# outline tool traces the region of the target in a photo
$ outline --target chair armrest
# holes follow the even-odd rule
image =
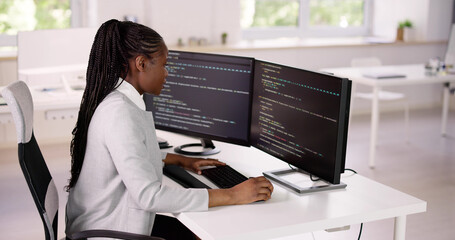
[[[67,236],[67,239],[75,240],[78,239],[83,239],[97,237],[103,237],[120,239],[129,240],[164,240],[163,238],[148,236],[139,234],[124,232],[109,230],[87,230],[85,231],[77,232],[72,234],[69,236]]]

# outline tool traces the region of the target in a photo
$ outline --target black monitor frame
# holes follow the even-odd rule
[[[311,169],[311,163],[306,163],[299,161],[293,161],[284,157],[280,157],[278,154],[274,154],[273,151],[269,152],[256,146],[254,141],[252,138],[254,135],[253,130],[253,122],[251,122],[250,144],[254,147],[298,168],[304,172],[306,172],[316,176],[332,184],[340,184],[340,175],[344,172],[345,164],[349,118],[351,91],[352,82],[345,78],[338,77],[328,74],[301,69],[261,60],[255,60],[255,75],[257,75],[259,71],[257,67],[260,63],[269,64],[304,72],[310,75],[318,74],[327,77],[334,78],[340,82],[341,86],[340,99],[339,106],[336,142],[335,157],[332,161],[332,166],[330,166],[331,170],[329,175],[319,172],[315,169]],[[252,116],[253,118],[254,105],[252,103]],[[254,88],[253,92],[253,101],[256,93]],[[257,83],[255,78],[253,87],[253,89]],[[283,173],[288,172],[281,170],[277,172]],[[314,190],[320,188],[315,188],[310,191],[316,191]],[[274,175],[270,177],[276,177]]]
[[[187,129],[183,129],[171,127],[164,126],[155,124],[155,128],[161,130],[182,134],[189,136],[195,137],[201,139],[201,144],[194,143],[181,146],[175,148],[174,151],[188,155],[209,155],[214,154],[219,152],[219,149],[216,148],[211,140],[214,140],[244,146],[250,146],[249,141],[250,128],[251,114],[251,107],[252,91],[254,71],[254,58],[248,57],[236,56],[220,54],[205,53],[197,52],[193,52],[174,50],[169,50],[169,54],[172,55],[172,53],[183,54],[187,54],[199,56],[231,58],[234,60],[249,61],[251,65],[250,70],[251,72],[249,82],[249,92],[247,124],[247,134],[245,139],[233,138],[204,133]],[[181,149],[184,147],[198,146],[198,145],[203,147],[206,151],[200,152],[185,151]],[[144,100],[147,107],[147,102],[150,101],[148,98],[154,97],[144,93]],[[209,102],[206,104],[215,104],[217,103]]]
[[[254,83],[256,64],[261,63],[266,63],[276,65],[281,67],[294,69],[300,71],[304,71],[311,74],[320,74],[331,78],[335,78],[341,81],[340,103],[338,115],[337,139],[335,164],[331,170],[330,176],[322,176],[308,168],[293,161],[278,157],[265,151],[267,153],[285,162],[293,165],[299,169],[299,172],[305,172],[313,174],[327,182],[337,185],[336,188],[342,187],[347,185],[340,184],[340,176],[344,171],[346,155],[347,138],[349,119],[350,102],[351,86],[352,82],[348,79],[337,77],[332,75],[288,66],[284,65],[256,59],[249,57],[193,52],[171,50],[170,52],[190,54],[196,54],[202,56],[220,56],[251,61],[251,75],[249,81],[248,123],[248,127],[247,139],[242,139],[228,138],[221,136],[213,135],[187,129],[174,128],[155,124],[156,129],[182,134],[193,137],[201,138],[201,146],[216,150],[201,153],[183,152],[184,154],[193,155],[205,155],[217,153],[216,149],[211,140],[219,141],[244,146],[255,146],[251,137],[252,133],[252,117],[253,111]],[[319,191],[323,189],[318,187],[310,191]],[[147,107],[147,98],[144,94],[144,98]],[[178,152],[182,149],[174,149]],[[187,144],[193,146],[197,144]],[[280,172],[289,172],[287,170]]]

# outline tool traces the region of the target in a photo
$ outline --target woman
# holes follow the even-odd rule
[[[200,173],[200,166],[225,164],[213,159],[192,158],[169,153],[160,153],[151,113],[146,111],[141,95],[145,93],[159,95],[162,89],[167,75],[166,64],[168,50],[161,36],[152,29],[136,23],[109,20],[100,27],[97,33],[91,50],[87,72],[87,83],[82,100],[71,146],[72,165],[70,182],[67,188],[69,192],[67,207],[67,234],[88,229],[109,229],[142,234],[150,234],[154,225],[156,212],[204,211],[209,207],[234,204],[242,204],[269,199],[273,190],[271,183],[263,177],[252,178],[230,189],[190,189],[170,188],[161,184],[163,164],[176,164]]]

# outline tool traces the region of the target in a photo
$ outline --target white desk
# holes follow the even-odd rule
[[[373,94],[371,120],[370,150],[369,155],[369,166],[373,168],[375,165],[375,155],[377,138],[379,114],[379,105],[378,96],[379,92],[383,87],[394,86],[416,85],[423,84],[445,84],[443,95],[443,104],[442,115],[441,134],[445,137],[449,106],[449,85],[444,83],[455,82],[455,75],[435,76],[429,76],[425,74],[424,64],[418,64],[416,65],[407,65],[385,66],[372,67],[356,68],[352,67],[342,68],[332,68],[322,69],[320,71],[332,73],[338,76],[348,78],[353,81],[352,93],[355,93],[355,84],[361,84],[369,86],[373,88]],[[363,74],[369,72],[399,73],[407,76],[404,78],[378,79],[364,77]]]
[[[405,239],[406,216],[412,214],[426,211],[426,202],[361,176],[347,173],[341,179],[348,185],[346,189],[314,193],[300,196],[289,191],[276,184],[272,197],[269,201],[236,206],[227,206],[211,208],[206,212],[191,212],[175,214],[178,219],[202,239],[206,240],[215,239],[270,239],[301,234],[309,232],[341,227],[348,225],[391,218],[395,219],[394,239]],[[256,149],[216,142],[214,143],[222,149],[221,153],[211,156],[227,163],[245,175],[250,177],[262,175],[262,171],[267,171],[286,168],[288,165]],[[166,132],[158,131],[158,136],[167,139],[171,145],[177,146],[185,143],[198,142],[197,140]],[[179,186],[165,177],[164,184]]]

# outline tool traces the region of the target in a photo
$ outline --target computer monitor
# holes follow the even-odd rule
[[[170,50],[168,55],[167,68],[169,74],[163,89],[159,96],[144,94],[146,110],[153,112],[155,127],[162,130],[179,133],[195,137],[201,138],[201,144],[188,144],[175,148],[175,152],[191,155],[207,155],[214,154],[220,151],[213,144],[211,140],[216,140],[240,145],[249,146],[249,134],[251,106],[252,78],[254,63],[254,59],[245,57],[223,55]],[[188,151],[183,148],[201,145],[204,151]]]
[[[322,73],[304,70],[263,61],[256,60],[255,63],[250,141],[251,145],[312,175],[333,184],[340,184],[340,175],[344,170],[347,137],[351,84],[350,80]],[[268,177],[275,178],[278,174],[272,174]]]

